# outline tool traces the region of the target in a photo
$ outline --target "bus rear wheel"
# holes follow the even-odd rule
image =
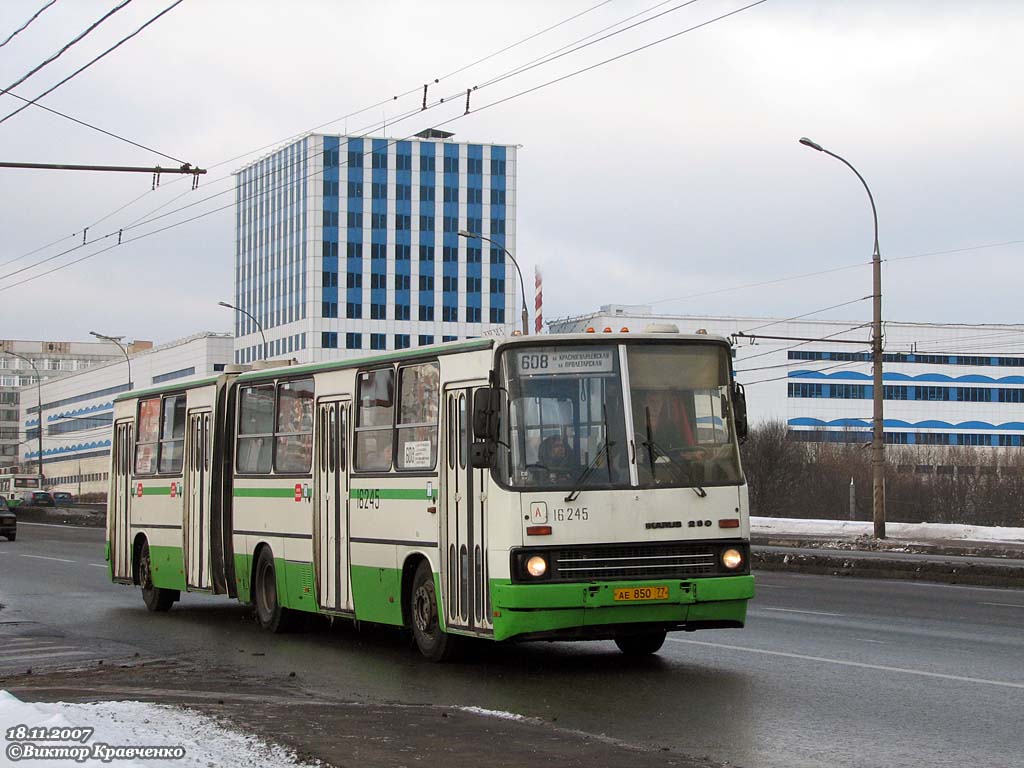
[[[258,556],[253,579],[253,602],[256,618],[261,627],[273,633],[281,633],[289,631],[293,624],[293,612],[281,606],[278,598],[276,574],[273,555],[269,547],[264,547]]]
[[[145,605],[150,612],[167,612],[180,597],[180,591],[157,587],[153,585],[151,559],[148,544],[144,543],[140,552],[139,567],[139,580]]]
[[[631,656],[642,656],[654,654],[662,647],[667,635],[667,631],[654,631],[645,633],[615,638],[615,642],[622,653]]]
[[[428,561],[422,560],[417,567],[412,583],[409,603],[413,635],[417,646],[421,654],[430,661],[438,662],[453,661],[460,657],[464,649],[464,638],[449,634],[441,628],[438,612],[438,604],[432,569]]]

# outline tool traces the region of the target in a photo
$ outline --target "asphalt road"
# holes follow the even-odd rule
[[[1024,746],[1021,722],[1024,700],[1024,591],[771,573],[758,574],[758,592],[745,630],[673,634],[657,658],[626,660],[611,643],[558,643],[484,648],[473,662],[438,667],[421,661],[398,632],[375,629],[357,631],[348,625],[287,636],[265,635],[249,618],[247,609],[223,598],[189,595],[167,615],[147,614],[137,589],[109,584],[102,563],[102,530],[23,525],[17,543],[0,542],[0,628],[56,627],[52,640],[73,651],[118,654],[137,649],[147,656],[179,657],[279,679],[294,671],[304,687],[357,701],[474,706],[517,713],[622,741],[752,768],[806,766],[1017,766]],[[26,653],[5,651],[0,634],[0,662]]]

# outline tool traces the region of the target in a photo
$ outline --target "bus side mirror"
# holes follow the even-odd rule
[[[743,385],[733,381],[732,388],[732,400],[736,434],[738,439],[741,443],[745,441],[748,435],[748,427],[747,408],[745,396],[745,391]]]
[[[500,412],[500,389],[486,387],[475,390],[473,402],[473,432],[476,439],[488,442],[496,442],[499,436]]]
[[[470,444],[469,458],[470,466],[476,469],[490,469],[494,467],[496,455],[494,442],[476,441]]]
[[[472,467],[480,469],[489,469],[494,467],[500,423],[500,392],[499,388],[484,387],[475,391],[473,401],[473,431],[475,439],[470,446],[469,462]]]

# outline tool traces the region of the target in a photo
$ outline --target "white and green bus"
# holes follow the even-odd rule
[[[749,566],[749,505],[737,447],[747,428],[742,389],[732,381],[730,345],[722,338],[674,333],[586,334],[470,340],[343,361],[231,371],[214,378],[123,394],[116,399],[107,532],[110,575],[115,582],[140,585],[149,610],[167,611],[184,591],[222,594],[252,604],[259,624],[273,632],[286,630],[301,612],[407,627],[426,658],[451,659],[470,636],[495,641],[613,639],[626,654],[656,653],[669,631],[743,627],[754,585]]]

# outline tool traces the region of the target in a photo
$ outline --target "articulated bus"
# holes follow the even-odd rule
[[[0,474],[0,496],[7,500],[8,506],[16,506],[20,504],[24,493],[28,491],[41,490],[39,474],[16,474]]]
[[[287,630],[303,612],[405,627],[427,659],[454,658],[470,636],[494,641],[611,639],[628,655],[657,652],[669,631],[743,627],[754,584],[749,565],[749,513],[737,442],[747,432],[743,388],[733,383],[730,345],[720,337],[672,333],[614,333],[478,339],[336,362],[230,370],[216,377],[120,395],[116,400],[107,532],[110,576],[117,583],[139,585],[149,610],[167,611],[184,591],[220,594],[252,604],[258,624],[274,632]]]

